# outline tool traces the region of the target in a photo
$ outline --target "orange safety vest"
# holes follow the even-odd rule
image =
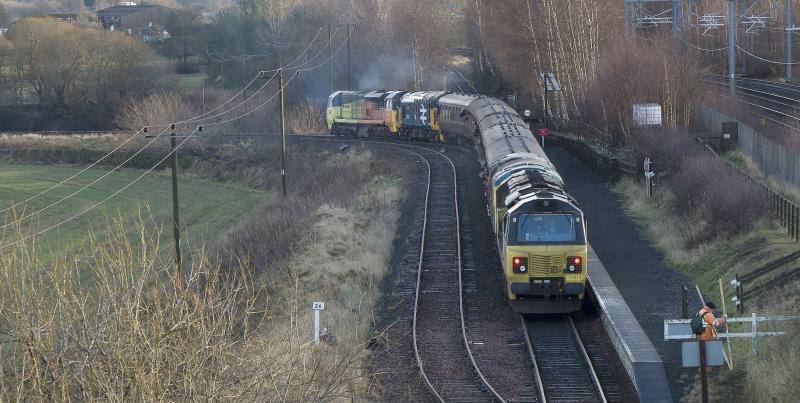
[[[698,313],[707,324],[702,334],[697,336],[697,340],[713,340],[717,339],[717,333],[714,324],[715,318],[712,312],[703,308]]]

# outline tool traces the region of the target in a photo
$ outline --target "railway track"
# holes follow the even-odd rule
[[[416,156],[427,168],[427,186],[415,290],[412,326],[413,348],[420,374],[435,400],[446,402],[474,402],[487,401],[530,402],[621,401],[613,371],[601,371],[611,366],[605,355],[585,346],[578,330],[583,322],[568,316],[532,316],[521,320],[521,324],[505,305],[497,302],[505,298],[487,286],[485,271],[478,270],[477,234],[470,222],[470,214],[459,213],[459,193],[471,191],[459,182],[456,168],[452,160],[433,146],[424,147],[392,142],[368,140],[349,140],[319,136],[318,140],[379,143]],[[603,391],[610,391],[608,400]],[[598,376],[594,368],[601,369]]]
[[[737,78],[735,82],[736,90],[736,100],[757,110],[754,114],[779,125],[796,131],[800,122],[800,86],[779,83],[762,80],[743,78]],[[703,80],[710,84],[723,95],[727,94],[727,89],[729,82],[726,77],[708,76]]]
[[[571,315],[553,315],[551,316],[528,316],[522,320],[528,341],[531,358],[536,364],[542,389],[542,400],[549,402],[607,402],[621,399],[611,371],[605,371],[603,376],[598,375],[596,366],[605,360],[599,356],[591,357]],[[610,400],[604,390],[613,389],[616,393]]]
[[[414,351],[420,371],[432,394],[440,401],[459,401],[468,402],[494,400],[503,400],[499,393],[490,385],[477,366],[473,355],[468,347],[463,312],[463,304],[461,243],[459,225],[456,170],[449,158],[435,151],[420,148],[416,150],[428,166],[428,185],[421,251],[417,277],[413,324]]]

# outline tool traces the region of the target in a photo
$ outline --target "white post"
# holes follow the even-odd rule
[[[753,355],[757,355],[757,324],[756,313],[752,313],[752,353]]]
[[[314,336],[314,342],[315,344],[319,344],[319,329],[320,311],[318,310],[314,310],[313,328]]]
[[[312,306],[313,314],[313,338],[314,344],[319,344],[320,339],[319,336],[320,311],[325,309],[324,302],[313,302]]]

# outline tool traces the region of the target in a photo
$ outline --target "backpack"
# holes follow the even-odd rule
[[[690,326],[693,334],[697,335],[701,335],[704,331],[707,325],[707,324],[704,320],[704,316],[710,312],[706,312],[702,315],[697,314],[690,320]]]

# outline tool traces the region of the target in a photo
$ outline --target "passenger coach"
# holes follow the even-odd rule
[[[328,125],[332,134],[395,135],[400,137],[442,141],[473,142],[478,149],[483,167],[482,179],[487,202],[487,211],[491,221],[506,283],[507,294],[513,310],[524,313],[559,313],[579,310],[583,301],[588,272],[587,255],[586,222],[578,203],[567,193],[564,182],[538,143],[527,125],[512,107],[494,98],[442,92],[417,92],[409,93],[376,91],[368,93],[338,92],[331,95],[328,106]],[[381,109],[381,120],[369,111]]]

